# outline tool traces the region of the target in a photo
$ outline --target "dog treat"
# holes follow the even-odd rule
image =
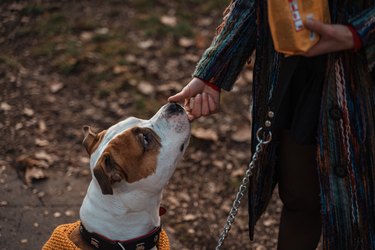
[[[304,22],[308,19],[318,20],[324,23],[330,23],[330,19],[328,1],[326,0],[290,0],[286,1],[274,0],[268,0],[268,9],[269,23],[275,50],[288,55],[296,55],[301,54],[307,51],[319,41],[319,35],[310,31],[304,26]]]

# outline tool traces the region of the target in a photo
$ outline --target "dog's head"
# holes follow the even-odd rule
[[[114,125],[108,129],[96,134],[87,125],[83,128],[85,136],[83,144],[90,156],[90,167],[94,176],[100,187],[103,194],[113,194],[115,189],[130,188],[139,188],[146,189],[150,191],[160,191],[167,183],[174,171],[178,161],[182,156],[187,146],[190,135],[190,124],[184,110],[180,105],[173,103],[165,104],[150,120],[143,120],[132,117],[122,121]]]

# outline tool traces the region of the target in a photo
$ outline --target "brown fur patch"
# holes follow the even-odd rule
[[[154,173],[156,169],[157,159],[161,146],[159,137],[151,128],[145,128],[135,127],[124,132],[111,140],[99,159],[94,171],[96,177],[101,187],[103,194],[112,194],[110,185],[123,179],[130,183],[133,183]]]
[[[97,134],[98,133],[93,132],[89,126],[85,126],[83,127],[84,137],[85,135],[84,139],[82,143],[84,146],[89,155],[91,155],[97,148],[104,137],[106,130],[104,130]]]

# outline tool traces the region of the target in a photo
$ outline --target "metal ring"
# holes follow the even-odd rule
[[[270,131],[268,131],[268,135],[265,135],[263,132],[263,138],[259,138],[261,137],[261,132],[263,131],[263,127],[261,127],[257,130],[256,134],[257,140],[263,144],[267,144],[271,142],[272,138],[272,132]]]

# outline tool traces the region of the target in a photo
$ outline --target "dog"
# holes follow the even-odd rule
[[[80,221],[70,224],[62,225],[56,228],[50,239],[45,244],[43,249],[133,249],[137,250],[150,249],[155,250],[160,237],[165,233],[161,228],[161,221],[159,213],[163,190],[174,172],[177,164],[182,157],[189,142],[190,134],[190,124],[186,112],[178,103],[168,103],[162,107],[150,120],[144,120],[133,117],[128,118],[99,133],[94,133],[89,126],[84,126],[84,136],[83,144],[90,157],[90,167],[93,178],[92,178],[80,209]],[[60,238],[64,238],[62,243]]]

